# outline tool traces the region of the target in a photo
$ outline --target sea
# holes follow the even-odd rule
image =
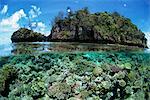
[[[114,44],[103,44],[89,43],[67,42],[22,42],[18,43],[12,43],[0,45],[0,99],[3,100],[52,100],[115,100],[150,100],[150,65],[150,49],[146,48],[141,48],[130,46],[126,46]]]
[[[79,52],[95,52],[110,51],[121,52],[119,51],[130,52],[137,52],[146,53],[150,53],[150,49],[148,48],[142,49],[135,47],[129,46],[131,47],[118,45],[110,44],[101,44],[89,43],[85,43],[69,42],[21,42],[19,43],[14,43],[0,44],[0,57],[12,55],[21,54],[37,53],[48,52]]]

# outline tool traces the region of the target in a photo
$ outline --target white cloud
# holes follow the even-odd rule
[[[40,8],[33,5],[30,7],[32,8],[29,12],[29,16],[30,18],[34,18],[38,17],[41,13]]]
[[[0,44],[4,44],[12,41],[10,39],[14,31],[18,30],[20,28],[19,21],[23,18],[27,18],[27,16],[30,18],[31,24],[34,28],[35,27],[34,29],[33,27],[34,31],[39,32],[46,35],[49,35],[49,30],[47,30],[46,26],[43,22],[39,21],[34,21],[41,13],[40,8],[35,6],[30,6],[33,8],[27,13],[30,15],[26,15],[23,9],[21,9],[18,11],[17,11],[10,16],[6,18],[2,19],[0,19]],[[26,23],[28,23],[28,19],[26,19]],[[8,12],[6,11],[7,9],[5,8],[5,11],[2,12]],[[25,27],[28,28],[29,28],[29,26]]]
[[[3,28],[7,27],[11,27],[15,29],[18,28],[19,28],[19,26],[18,21],[22,18],[26,16],[26,15],[23,10],[22,8],[21,10],[20,10],[16,12],[11,16],[5,19],[2,19],[1,23],[0,21],[0,26]]]
[[[147,44],[150,49],[150,32],[146,32],[145,35],[147,39]]]
[[[33,22],[31,23],[31,27],[27,26],[26,28],[30,29],[32,26],[32,29],[36,32],[41,33],[47,36],[50,34],[49,30],[47,30],[47,26],[45,25],[46,24],[40,21],[38,22]]]
[[[5,43],[7,39],[7,43],[9,41],[10,43],[10,38],[13,32],[17,30],[19,27],[20,29],[19,23],[18,23],[22,18],[26,16],[26,15],[23,10],[22,8],[21,10],[17,11],[9,17],[1,20],[0,23],[0,44],[4,43],[4,41]]]
[[[41,31],[44,31],[46,27],[46,25],[44,23],[40,22],[39,21],[37,25]]]
[[[2,14],[6,14],[8,10],[8,5],[4,5],[4,6],[0,13]]]
[[[50,34],[48,30],[47,29],[46,25],[42,22],[37,22],[37,27],[34,31],[41,33],[47,36]]]
[[[49,29],[48,31],[46,25],[42,22],[38,22],[38,27],[39,31],[37,31],[47,36],[50,34]]]

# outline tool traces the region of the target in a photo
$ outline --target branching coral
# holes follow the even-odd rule
[[[150,89],[149,86],[149,70],[150,62],[145,63],[144,58],[148,59],[145,55],[138,57],[139,56],[134,54],[118,53],[111,54],[109,53],[68,53],[64,53],[60,54],[56,53],[43,53],[36,55],[25,55],[27,56],[20,55],[8,58],[8,64],[5,64],[0,70],[0,91],[1,95],[0,99],[22,99],[22,98],[31,100],[36,99],[46,100],[61,99],[75,100],[78,99],[98,100],[103,99],[107,100],[114,99],[135,99],[140,98],[141,100],[148,99],[149,94],[148,93]],[[143,61],[146,65],[144,67]]]
[[[69,93],[71,92],[71,87],[65,83],[53,83],[53,85],[49,87],[48,91],[50,91],[48,93],[50,97],[60,99],[64,99],[69,97]]]

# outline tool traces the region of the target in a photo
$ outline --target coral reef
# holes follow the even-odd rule
[[[0,68],[0,95],[5,96],[7,96],[10,90],[9,89],[9,85],[12,83],[13,79],[14,81],[17,76],[17,70],[12,66],[10,64],[6,64],[6,66],[5,64],[1,70]]]
[[[150,54],[132,53],[119,52],[114,53],[106,52],[90,52],[70,53],[66,53],[54,52],[52,53],[47,53],[24,55],[25,54],[19,55],[11,56],[7,58],[7,63],[3,65],[3,66],[0,70],[0,99],[17,100],[23,99],[26,100],[113,100],[123,99],[131,100],[129,99],[145,100],[149,100],[150,82],[149,76],[150,74],[150,58]]]

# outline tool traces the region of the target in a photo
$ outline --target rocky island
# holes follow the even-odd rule
[[[140,30],[137,27],[137,26],[132,23],[130,19],[126,18],[118,13],[117,12],[111,13],[106,12],[102,12],[91,14],[88,10],[87,8],[76,11],[76,12],[69,12],[68,15],[64,17],[59,15],[56,17],[53,25],[52,28],[50,35],[47,37],[39,33],[36,33],[30,30],[23,28],[19,29],[18,31],[14,32],[11,38],[12,42],[27,42],[46,41],[51,41],[51,42],[55,41],[74,42],[90,42],[104,44],[118,44],[132,46],[136,46],[144,48],[147,47],[147,39],[145,38],[145,34]]]
[[[35,32],[32,30],[30,30],[26,28],[20,28],[20,29],[13,33],[13,35],[11,37],[12,42],[41,42],[46,41],[46,36],[43,35],[43,34]]]

